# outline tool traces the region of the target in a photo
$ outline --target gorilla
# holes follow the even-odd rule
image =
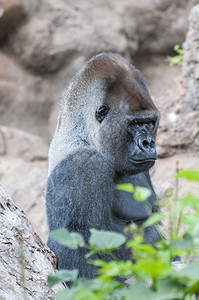
[[[148,187],[151,191],[151,196],[145,202],[152,213],[157,210],[155,202],[156,198],[150,179],[149,170],[154,164],[157,157],[155,140],[158,126],[160,113],[151,98],[142,74],[126,60],[118,55],[102,53],[92,58],[79,73],[75,76],[62,96],[56,129],[49,151],[49,173],[46,191],[46,207],[48,223],[50,231],[60,228],[66,228],[71,232],[80,232],[88,242],[91,227],[100,230],[109,230],[123,233],[124,228],[133,222],[140,226],[149,216],[142,202],[135,201],[132,194],[115,188],[116,184],[131,183],[135,186]],[[83,247],[73,251],[61,245],[49,237],[48,244],[49,248],[54,252],[58,260],[58,269],[79,269],[79,276],[93,279],[96,275],[96,267],[86,262],[85,255],[89,251]],[[154,244],[161,238],[154,225],[145,229],[145,238],[148,243]],[[118,258],[124,260],[130,259],[131,253],[123,246],[115,252]],[[98,254],[95,258],[110,260],[107,254]]]

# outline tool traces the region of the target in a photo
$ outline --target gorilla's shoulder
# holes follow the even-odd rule
[[[113,173],[113,168],[111,163],[106,156],[103,155],[99,152],[95,150],[91,149],[82,149],[70,154],[55,167],[51,174],[64,174],[68,173],[68,175],[71,173],[76,174],[74,173],[80,172],[82,175],[82,171],[84,173],[93,172],[91,173],[100,172],[106,173],[104,172],[109,171],[109,173]]]

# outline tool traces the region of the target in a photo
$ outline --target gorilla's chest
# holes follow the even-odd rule
[[[130,222],[135,221],[139,224],[140,223],[148,217],[148,215],[147,210],[148,210],[152,211],[153,209],[154,203],[156,199],[153,190],[150,198],[146,201],[142,202],[138,201],[135,200],[132,193],[127,192],[116,189],[115,192],[115,196],[113,202],[113,213],[114,217],[126,223]],[[147,180],[146,176],[144,174],[140,174],[136,176],[125,177],[121,177],[116,180],[116,184],[129,183],[133,184],[133,186],[137,186],[139,183],[139,186],[147,187],[147,188],[151,189],[150,185]]]

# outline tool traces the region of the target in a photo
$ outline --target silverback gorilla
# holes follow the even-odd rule
[[[73,79],[62,97],[56,130],[49,151],[49,174],[46,192],[46,204],[48,223],[50,231],[60,228],[66,228],[70,231],[80,232],[88,242],[90,233],[89,228],[95,228],[101,230],[110,230],[123,233],[124,227],[133,222],[139,225],[147,219],[148,215],[142,203],[134,200],[132,194],[115,189],[115,184],[126,183],[131,183],[135,186],[143,186],[151,189],[152,194],[146,202],[152,213],[156,210],[155,201],[156,197],[150,179],[149,170],[154,164],[157,157],[155,140],[159,119],[159,112],[151,98],[144,79],[140,72],[127,61],[118,55],[112,54],[99,54],[90,60],[85,66]],[[79,276],[93,279],[96,275],[96,267],[87,263],[84,257],[87,251],[84,247],[74,250],[68,249],[49,238],[48,245],[54,252],[58,260],[58,269],[79,269]],[[145,239],[152,244],[158,241],[160,237],[155,227],[151,226],[145,230]],[[117,258],[125,260],[130,258],[130,252],[124,247],[116,251]],[[109,261],[110,257],[100,253],[97,257]]]

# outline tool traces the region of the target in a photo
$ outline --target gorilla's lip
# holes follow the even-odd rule
[[[130,161],[136,164],[150,163],[154,163],[156,160],[156,158],[152,158],[141,160],[136,160],[131,158]]]

